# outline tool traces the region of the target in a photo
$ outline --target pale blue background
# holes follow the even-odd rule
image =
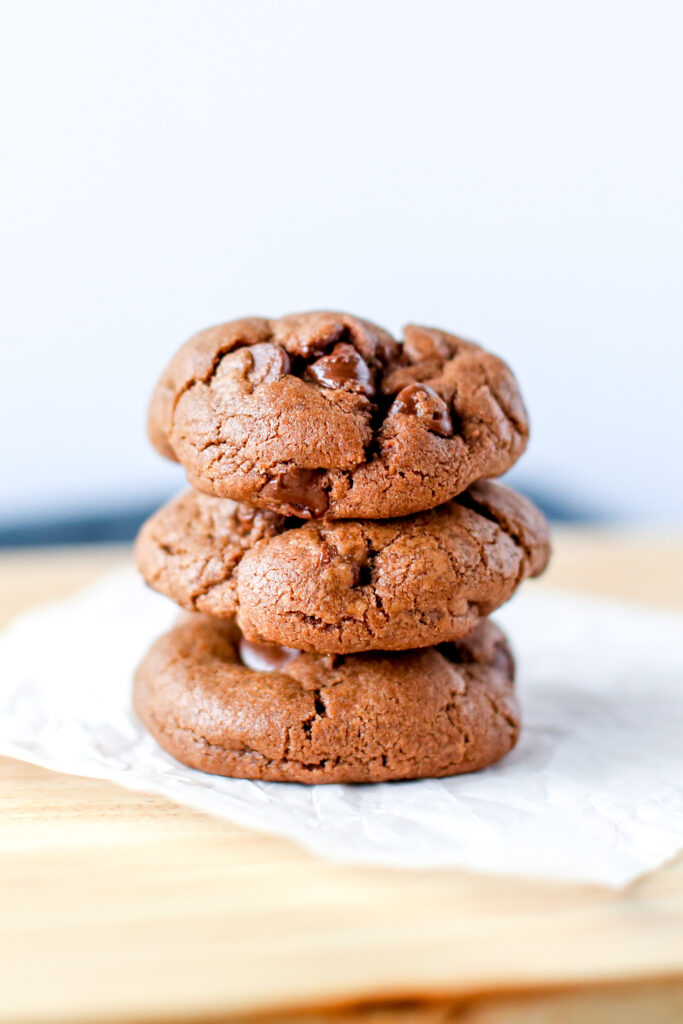
[[[181,485],[181,472],[154,455],[143,437],[144,408],[151,385],[170,352],[196,328],[234,316],[329,306],[356,311],[395,329],[410,318],[446,327],[482,341],[507,357],[519,374],[533,416],[534,442],[513,479],[558,494],[568,505],[606,516],[650,520],[681,519],[683,200],[681,5],[673,2],[456,2],[428,0],[245,0],[241,2],[23,2],[2,4],[0,35],[0,233],[0,443],[2,450],[1,524],[151,501]]]

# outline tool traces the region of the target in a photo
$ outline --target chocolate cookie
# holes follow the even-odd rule
[[[505,473],[523,452],[528,438],[527,416],[513,374],[499,358],[444,331],[412,325],[405,328],[402,344],[369,322],[344,314],[320,312],[282,317],[278,320],[244,319],[211,328],[192,337],[173,358],[153,394],[149,416],[149,435],[161,454],[181,462],[192,485],[202,491],[305,518],[388,518],[434,507],[465,490],[472,481]]]
[[[513,687],[514,665],[505,638],[493,624],[483,620],[467,638],[455,644],[398,654],[367,654],[342,657],[313,655],[285,649],[256,647],[243,640],[233,621],[186,615],[185,620],[153,645],[135,674],[134,703],[139,716],[163,748],[181,762],[209,773],[243,778],[310,783],[351,783],[445,776],[478,770],[499,760],[515,745],[519,730],[518,709]]]
[[[466,635],[481,616],[486,616],[510,597],[520,582],[543,571],[549,556],[549,531],[543,516],[527,499],[500,485],[481,480],[460,496],[438,508],[401,519],[303,522],[195,492],[184,493],[154,515],[141,530],[136,549],[138,565],[147,583],[189,610],[225,617],[235,614],[246,637],[322,653],[348,653],[369,650],[395,650],[430,646]]]

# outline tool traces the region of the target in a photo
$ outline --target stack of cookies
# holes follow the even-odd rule
[[[135,709],[162,747],[187,765],[225,776],[308,783],[362,782],[444,776],[481,769],[505,755],[518,740],[519,716],[513,683],[514,664],[505,636],[487,617],[513,594],[523,579],[542,573],[549,556],[548,527],[540,512],[525,498],[489,479],[508,471],[526,447],[529,422],[514,377],[504,363],[478,346],[437,329],[409,325],[400,343],[380,327],[350,315],[319,311],[272,320],[250,318],[221,325],[193,336],[172,359],[152,396],[149,435],[160,453],[181,463],[193,488],[172,501],[143,525],[136,547],[138,567],[148,584],[187,610],[170,632],[155,642],[135,674]]]

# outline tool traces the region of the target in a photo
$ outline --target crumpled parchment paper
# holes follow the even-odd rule
[[[509,635],[518,660],[518,684],[525,724],[519,746],[501,763],[481,773],[451,779],[355,786],[315,786],[223,779],[186,768],[164,753],[136,719],[130,704],[131,672],[153,638],[170,626],[178,612],[172,604],[146,589],[131,569],[112,574],[85,592],[22,616],[0,638],[0,753],[64,772],[107,779],[135,789],[151,791],[246,826],[277,832],[337,861],[421,868],[453,866],[488,872],[622,885],[667,860],[683,846],[683,616],[617,605],[527,585],[495,618]]]

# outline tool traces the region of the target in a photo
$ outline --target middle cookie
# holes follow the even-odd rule
[[[137,565],[148,584],[188,610],[220,617],[236,615],[243,634],[251,641],[263,641],[320,653],[351,653],[370,650],[402,650],[435,645],[465,636],[482,616],[486,616],[511,597],[519,583],[544,571],[550,552],[548,525],[540,512],[524,497],[501,485],[481,480],[459,497],[435,509],[396,520],[368,520],[302,521],[192,491],[175,498],[146,522],[136,544]]]

